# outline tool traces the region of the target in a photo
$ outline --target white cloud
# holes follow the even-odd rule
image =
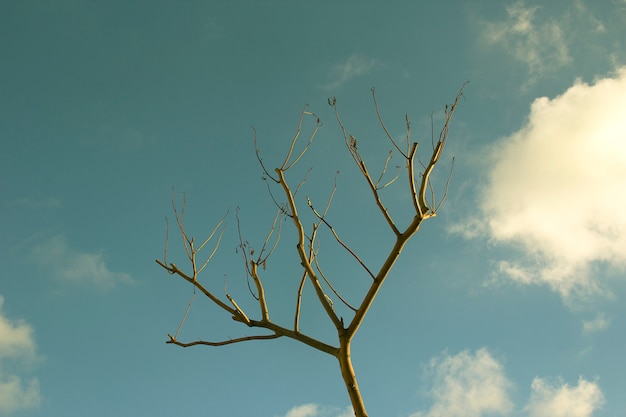
[[[612,272],[622,270],[626,264],[626,194],[624,190],[626,179],[626,70],[625,66],[612,78],[601,79],[591,85],[578,81],[562,95],[552,99],[542,97],[534,100],[525,126],[495,146],[490,158],[486,155],[485,162],[490,168],[487,185],[480,194],[480,215],[453,228],[469,237],[482,233],[496,243],[505,243],[524,250],[528,257],[527,261],[502,261],[500,271],[514,281],[526,284],[545,284],[558,293],[567,303],[585,299],[594,294],[608,293],[602,278],[611,274],[591,274],[601,266]]]
[[[286,417],[313,417],[317,416],[318,408],[317,404],[304,404],[306,405],[297,406],[289,410],[285,416]]]
[[[15,322],[11,321],[2,314],[2,306],[4,302],[4,298],[0,295],[0,358],[11,358],[20,357],[31,358],[35,357],[35,345],[33,337],[33,330],[31,326],[26,323],[19,321]]]
[[[583,334],[587,335],[603,331],[609,327],[610,321],[609,317],[604,313],[598,313],[593,320],[582,320],[582,328]]]
[[[545,379],[535,378],[532,383],[530,397],[521,414],[516,411],[510,396],[513,385],[506,377],[503,365],[490,355],[487,349],[483,348],[476,351],[473,356],[468,350],[453,356],[444,353],[430,361],[426,373],[432,380],[432,389],[428,392],[434,403],[428,411],[415,413],[409,417],[478,417],[494,415],[506,416],[521,415],[528,417],[589,417],[604,404],[603,394],[597,383],[580,378],[576,386],[570,386],[559,378],[552,383]]]
[[[32,327],[23,321],[13,321],[4,316],[2,309],[4,299],[0,295],[0,413],[11,413],[21,409],[29,409],[39,406],[40,400],[39,381],[35,378],[22,382],[22,378],[5,370],[4,364],[18,362],[32,363],[38,361]]]
[[[24,409],[30,409],[38,407],[41,400],[39,383],[36,378],[30,380],[24,384],[19,376],[11,375],[5,375],[0,369],[0,413],[4,413],[9,414]]]
[[[322,88],[330,90],[335,89],[339,87],[349,80],[355,77],[367,74],[378,64],[375,59],[367,58],[357,54],[353,54],[342,63],[334,65],[330,74],[333,81],[322,86]]]
[[[433,399],[433,404],[429,411],[416,413],[410,417],[478,417],[488,414],[507,414],[514,408],[509,396],[509,391],[512,387],[512,383],[505,376],[503,366],[485,349],[479,349],[473,356],[468,350],[452,356],[445,353],[438,357],[431,360],[428,366],[428,372],[433,378],[432,388],[429,392],[429,396]]]
[[[73,283],[78,283],[90,285],[104,290],[108,290],[121,283],[129,283],[133,281],[131,277],[128,273],[110,271],[106,263],[102,253],[92,253],[82,252],[75,250],[68,245],[63,235],[56,235],[33,248],[32,255],[37,263],[44,267],[61,280]]]
[[[352,407],[350,406],[343,410],[332,407],[323,407],[314,403],[310,403],[294,407],[288,411],[285,417],[354,417],[354,413]]]
[[[601,407],[604,402],[604,397],[598,385],[580,378],[577,385],[573,387],[559,381],[555,384],[551,384],[545,380],[540,378],[535,378],[531,387],[532,391],[530,400],[525,409],[529,417],[588,417],[592,416],[594,411]]]
[[[485,22],[483,26],[483,35],[488,44],[495,44],[502,45],[516,60],[525,64],[528,68],[530,78],[528,83],[532,83],[545,74],[568,63],[571,59],[563,31],[560,25],[553,21],[537,24],[535,14],[541,7],[526,7],[523,1],[519,1],[506,8],[507,14],[507,20],[499,22]]]

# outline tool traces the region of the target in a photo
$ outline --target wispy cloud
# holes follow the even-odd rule
[[[21,376],[5,370],[5,363],[28,365],[38,361],[34,339],[34,333],[32,327],[24,321],[14,321],[6,317],[2,309],[4,299],[0,294],[0,414],[9,414],[19,410],[36,408],[40,403],[41,399],[38,378],[33,378],[23,381]]]
[[[432,388],[428,394],[434,402],[428,411],[416,413],[409,417],[477,417],[492,415],[511,416],[517,414],[510,395],[513,385],[505,375],[504,366],[483,347],[473,354],[467,350],[455,355],[443,354],[430,361],[426,372],[432,381]],[[570,386],[559,378],[552,382],[546,379],[536,378],[532,381],[530,399],[523,408],[523,415],[529,417],[590,417],[604,402],[602,392],[597,383],[580,378],[576,386]]]
[[[563,28],[555,21],[549,21],[538,24],[535,13],[541,8],[537,6],[529,7],[522,0],[506,7],[507,17],[504,21],[483,23],[483,36],[487,44],[501,46],[512,55],[514,59],[526,65],[529,73],[527,84],[532,84],[540,77],[570,62],[571,59]]]
[[[527,261],[502,261],[499,268],[502,275],[522,284],[546,284],[572,306],[594,294],[610,294],[601,278],[609,273],[592,274],[596,269],[621,270],[626,266],[626,219],[623,214],[626,207],[626,119],[623,114],[626,103],[626,66],[613,78],[600,79],[591,85],[578,81],[562,95],[552,99],[546,97],[538,98],[533,103],[525,126],[499,143],[485,161],[490,167],[487,184],[480,194],[480,215],[453,228],[469,237],[483,234],[493,242],[524,249]]]
[[[284,417],[353,417],[354,413],[351,406],[344,409],[340,409],[333,407],[325,407],[314,403],[310,403],[294,407],[287,412]]]
[[[9,201],[7,204],[10,207],[20,208],[27,209],[35,210],[44,209],[56,209],[61,207],[61,199],[51,197],[42,199],[38,199],[30,197],[22,197],[17,199]]]
[[[367,74],[378,65],[378,61],[354,53],[343,62],[335,65],[331,68],[330,75],[331,81],[321,86],[321,88],[329,90],[337,89],[338,88],[351,79],[360,76]]]
[[[93,253],[77,251],[69,246],[64,235],[59,234],[35,246],[32,251],[33,259],[57,278],[68,283],[82,284],[103,290],[108,290],[119,284],[134,282],[129,274],[122,272],[114,272],[109,269],[102,253]]]
[[[584,335],[589,335],[595,333],[601,332],[605,330],[609,327],[610,321],[609,317],[604,313],[598,313],[594,319],[590,320],[582,320],[582,331]]]
[[[444,353],[438,357],[431,359],[427,368],[427,373],[432,381],[432,388],[429,392],[429,396],[434,401],[430,410],[411,415],[411,417],[479,417],[486,414],[492,414],[507,415],[513,410],[513,404],[509,397],[509,392],[513,385],[505,376],[503,366],[485,349],[480,349],[473,354],[465,351],[453,356]]]

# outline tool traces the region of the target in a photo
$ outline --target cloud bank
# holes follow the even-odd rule
[[[5,299],[0,295],[0,414],[9,414],[19,410],[36,408],[40,403],[41,399],[38,378],[24,380],[14,372],[6,370],[9,365],[32,364],[38,360],[32,327],[23,321],[12,321],[3,314],[2,307]]]
[[[615,77],[600,79],[591,85],[578,81],[563,94],[552,99],[543,96],[533,101],[526,123],[521,129],[494,146],[492,153],[484,159],[489,168],[487,184],[480,193],[480,215],[452,228],[468,237],[484,236],[497,244],[506,244],[519,249],[526,255],[525,260],[500,262],[499,271],[511,280],[525,284],[544,284],[560,294],[565,301],[571,304],[597,294],[609,294],[604,278],[624,269],[626,262],[626,197],[624,190],[626,179],[626,67],[619,70]]]
[[[131,276],[123,272],[114,272],[109,269],[102,253],[90,253],[77,251],[68,245],[63,235],[56,235],[33,248],[32,255],[38,263],[49,271],[57,278],[66,282],[86,285],[103,290],[109,290],[119,284],[133,282]]]

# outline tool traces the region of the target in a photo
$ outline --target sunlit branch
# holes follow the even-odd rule
[[[305,235],[303,226],[298,214],[293,195],[284,177],[284,173],[281,169],[276,169],[276,173],[278,174],[280,183],[282,186],[287,199],[287,203],[289,206],[292,213],[292,220],[297,231],[298,235],[298,240],[297,249],[302,265],[307,271],[309,279],[313,285],[317,296],[327,314],[337,329],[343,329],[342,325],[339,319],[328,302],[325,298],[324,293],[308,259],[304,251],[305,249],[304,245]]]
[[[258,299],[263,321],[269,321],[269,313],[266,301],[264,289],[261,281],[258,275],[257,267],[257,263],[253,261],[250,262],[251,268],[251,274],[256,286],[258,295]]]
[[[310,112],[306,112],[306,107],[301,113],[296,134],[292,140],[291,145],[283,163],[280,169],[283,171],[286,171],[293,167],[300,159],[304,155],[308,149],[319,129],[321,122],[318,116]],[[294,150],[296,142],[300,135],[303,121],[305,115],[313,116],[316,120],[316,125],[314,130],[310,136],[308,142],[298,156],[290,163],[291,156]]]
[[[381,187],[379,186],[380,182],[383,178],[386,173],[389,161],[391,160],[393,153],[393,151],[389,151],[388,155],[385,161],[384,166],[380,175],[378,179],[375,184],[375,187],[379,190],[383,189],[392,184],[398,178],[400,170],[398,170],[398,172],[394,178]]]
[[[467,84],[466,82],[461,88],[455,99],[455,100],[451,106],[446,106],[445,113],[445,121],[440,133],[438,141],[435,145],[434,149],[429,162],[422,176],[419,199],[420,204],[424,207],[426,203],[425,193],[430,179],[430,175],[439,159],[447,141],[449,125],[452,117],[460,99],[463,95],[463,90]]]
[[[233,306],[237,312],[238,317],[240,317],[249,327],[250,325],[250,320],[247,316],[230,295],[231,294],[226,294],[226,296]]]
[[[213,257],[217,251],[220,245],[223,235],[225,231],[225,227],[222,227],[216,243],[213,249],[201,267],[198,271],[199,274],[203,270]],[[216,232],[225,222],[227,215],[228,217],[229,209],[224,216],[220,220],[213,230],[207,238],[195,252],[198,253],[205,245],[208,241],[212,239],[212,238]]]
[[[407,161],[407,165],[408,181],[410,189],[413,204],[417,215],[423,217],[426,212],[427,207],[419,201],[417,188],[416,187],[415,172],[415,168],[414,164],[416,152],[418,148],[418,143],[414,142],[408,156]]]
[[[307,270],[308,269],[304,268],[303,274],[298,287],[294,319],[294,331],[299,332],[299,324],[301,308],[302,296],[303,290],[308,274]],[[307,259],[310,264],[315,255],[314,248],[314,244],[318,229],[318,225],[314,223],[311,235],[309,239],[309,252],[307,256]]]
[[[178,275],[185,280],[191,283],[201,292],[217,305],[231,314],[234,315],[236,314],[236,310],[229,306],[218,298],[212,293],[205,288],[195,277],[191,277],[179,269],[174,263],[170,263],[169,266],[165,264],[161,261],[157,259],[156,261],[162,268],[166,269],[170,273]]]

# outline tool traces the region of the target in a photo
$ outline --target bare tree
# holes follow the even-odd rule
[[[341,237],[326,217],[336,189],[335,184],[323,210],[319,211],[308,197],[304,199],[308,208],[297,204],[297,195],[305,181],[306,177],[294,186],[286,179],[286,175],[304,157],[320,127],[320,118],[305,109],[301,114],[297,131],[280,166],[272,170],[267,169],[260,155],[255,132],[254,139],[256,154],[271,196],[277,207],[277,213],[260,250],[255,252],[242,237],[238,211],[236,215],[239,234],[239,250],[245,265],[251,294],[258,303],[260,318],[255,319],[241,307],[225,289],[225,299],[219,297],[199,281],[199,275],[216,253],[224,232],[225,217],[220,220],[206,239],[199,244],[186,231],[184,223],[185,202],[179,214],[173,196],[172,201],[177,226],[181,234],[189,265],[186,271],[167,261],[167,237],[163,260],[155,260],[159,265],[171,274],[179,276],[194,285],[194,297],[196,289],[229,314],[233,320],[252,328],[266,329],[270,334],[260,334],[213,342],[202,340],[184,342],[178,341],[178,333],[187,316],[193,297],[175,334],[169,334],[169,343],[184,347],[197,345],[220,346],[247,341],[289,337],[336,358],[356,417],[367,417],[366,411],[351,360],[351,343],[381,287],[409,239],[416,234],[424,220],[434,217],[446,197],[450,176],[447,180],[441,197],[436,201],[430,175],[439,161],[448,138],[448,131],[452,116],[463,93],[464,84],[452,104],[445,107],[445,119],[437,140],[433,137],[429,159],[423,164],[417,156],[418,143],[410,140],[411,125],[406,115],[406,144],[401,145],[388,131],[383,121],[373,88],[372,94],[375,111],[381,126],[392,147],[378,176],[373,176],[357,147],[357,139],[346,132],[338,112],[335,97],[329,99],[344,139],[346,148],[366,182],[374,202],[395,238],[378,270],[371,269]],[[294,317],[291,325],[279,324],[271,319],[264,286],[259,267],[264,270],[280,239],[283,220],[292,223],[297,235],[296,253],[302,269],[295,299]],[[354,306],[338,291],[320,267],[318,232],[325,228],[346,254],[354,259],[371,279],[369,286],[358,306]],[[312,285],[317,299],[336,330],[337,344],[329,344],[300,331],[300,313],[304,286],[307,281]],[[395,183],[403,169],[407,176],[406,191],[410,197],[413,214],[406,227],[401,228],[390,214],[380,195],[381,190]],[[393,178],[388,180],[387,169],[393,153],[404,159],[404,165]],[[303,120],[310,117],[315,121],[315,127],[305,143],[298,146]],[[333,298],[340,301],[352,315],[347,321],[334,305]],[[310,228],[305,227],[300,209],[310,212],[315,220]],[[200,262],[196,257],[210,241],[212,249]]]

